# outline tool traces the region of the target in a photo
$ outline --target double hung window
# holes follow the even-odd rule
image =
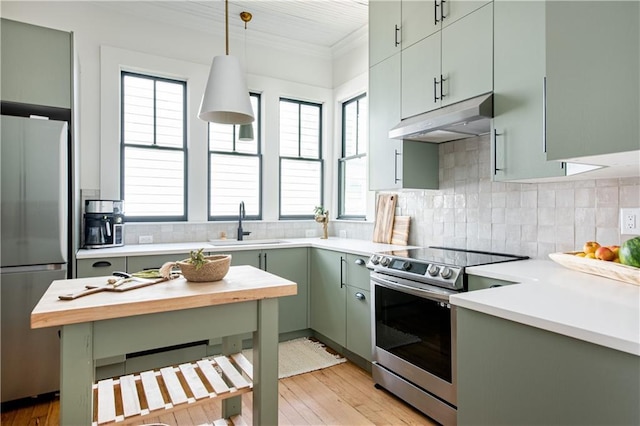
[[[128,221],[183,221],[187,219],[186,209],[187,201],[186,108],[186,82],[159,77],[122,71],[121,76],[121,196],[125,202],[124,209]]]
[[[261,181],[262,159],[260,145],[260,94],[251,94],[250,98],[256,120],[252,123],[254,136],[252,140],[240,140],[240,126],[209,123],[209,220],[237,219],[238,215],[240,202],[245,202],[246,219],[261,219],[262,215],[261,190]]]
[[[338,161],[339,179],[340,190],[339,195],[339,218],[350,219],[365,219],[366,215],[367,171],[366,146],[367,136],[367,118],[368,114],[366,94],[364,94],[342,103],[342,140],[341,155]]]
[[[312,218],[315,207],[323,204],[323,164],[321,144],[322,138],[322,105],[314,103],[281,98],[280,103],[280,131],[279,135],[280,163],[280,219]]]

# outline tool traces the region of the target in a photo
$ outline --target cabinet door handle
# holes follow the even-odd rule
[[[438,0],[434,0],[434,25],[437,25],[440,21],[438,18],[438,7],[440,6],[437,1]]]
[[[394,150],[395,155],[394,158],[394,183],[397,183],[401,181],[403,179],[398,178],[398,157],[402,155],[403,154],[397,151],[399,150]]]
[[[111,262],[107,261],[97,261],[92,264],[92,267],[99,268],[104,267],[108,267],[112,266]]]
[[[436,77],[434,77],[433,80],[433,85],[434,103],[436,103],[440,99],[437,95],[437,87],[440,83],[438,82]]]
[[[361,300],[365,300],[366,298],[364,294],[360,292],[356,292],[355,295],[356,299]]]
[[[493,170],[493,174],[496,175],[498,171],[502,171],[503,169],[497,167],[497,137],[499,136],[503,136],[503,133],[497,133],[497,131],[494,127],[492,135],[494,152],[493,159],[494,165]]]
[[[443,100],[445,96],[443,92],[443,82],[447,81],[447,79],[444,79],[443,75],[441,73],[440,78],[440,84],[439,82],[440,88],[440,100]]]
[[[547,122],[546,118],[547,114],[547,86],[546,75],[543,79],[543,103],[542,126],[542,152],[546,154],[547,150]]]
[[[259,269],[263,269],[262,264],[262,253],[258,253],[258,257],[259,263],[258,261],[259,266],[258,264]]]
[[[341,262],[340,267],[340,288],[341,288],[345,285],[344,280],[344,276],[343,269],[345,262],[346,264],[346,260],[345,258],[341,256],[340,259]]]
[[[399,46],[400,43],[398,35],[400,30],[400,28],[396,23],[395,28],[394,38],[395,42],[395,47]]]
[[[267,257],[267,253],[265,253],[263,254],[264,258],[264,268],[263,268],[266,272],[268,268]]]
[[[444,4],[449,0],[442,0],[441,2],[441,6],[440,11],[441,19],[439,20],[443,21],[447,16],[444,13]]]
[[[353,262],[357,265],[365,265],[365,261],[361,258],[358,258]]]

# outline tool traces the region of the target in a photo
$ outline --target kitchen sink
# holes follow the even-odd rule
[[[218,240],[209,240],[209,243],[214,246],[228,246],[251,245],[272,245],[277,244],[286,243],[286,241],[277,239],[258,239],[252,240],[250,239],[246,240],[220,239]]]

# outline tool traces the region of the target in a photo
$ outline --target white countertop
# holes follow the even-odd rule
[[[126,245],[119,247],[95,249],[79,249],[76,254],[76,259],[93,259],[128,256],[142,256],[179,253],[184,253],[202,248],[207,252],[229,252],[245,250],[289,248],[296,247],[313,247],[346,252],[359,255],[368,256],[376,252],[414,248],[414,246],[404,246],[376,243],[364,240],[331,237],[327,240],[316,237],[310,238],[276,239],[282,242],[275,244],[247,244],[226,246],[222,245],[214,245],[210,242],[205,241],[201,242],[154,244]]]
[[[640,286],[571,270],[548,260],[528,260],[467,268],[470,274],[521,283],[451,296],[451,304],[571,337],[640,356]]]

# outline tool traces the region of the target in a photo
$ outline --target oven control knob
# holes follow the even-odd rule
[[[429,275],[434,277],[437,276],[440,269],[439,267],[433,264],[432,264],[428,267],[427,271]]]
[[[387,267],[391,263],[391,259],[387,257],[383,257],[380,261],[380,263],[383,267]]]
[[[373,265],[377,265],[379,262],[379,257],[374,255],[375,256],[372,256],[370,260]]]
[[[450,268],[446,267],[441,271],[441,274],[440,274],[442,278],[447,279],[451,278],[453,276],[453,272]]]
[[[403,270],[407,271],[411,269],[411,263],[407,261],[404,261],[401,266],[402,270]]]

